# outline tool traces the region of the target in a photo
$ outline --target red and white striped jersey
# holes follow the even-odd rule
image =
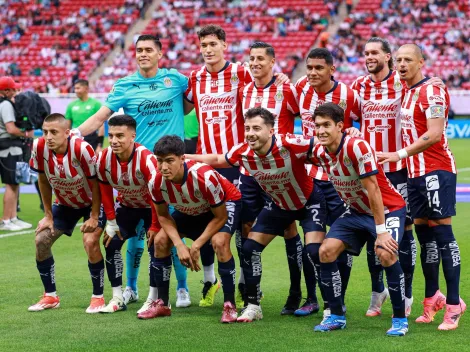
[[[245,87],[241,88],[239,92],[242,104],[243,116],[250,108],[257,107],[262,107],[268,110],[274,115],[275,119],[274,134],[286,134],[294,132],[294,120],[299,114],[299,110],[297,93],[295,87],[291,84],[286,83],[279,86],[274,85],[275,78],[274,76],[270,83],[264,87],[256,87],[255,82],[248,83]]]
[[[319,164],[324,168],[339,195],[347,205],[358,212],[373,215],[370,205],[367,190],[362,187],[361,179],[375,174],[382,196],[384,206],[385,214],[403,208],[405,203],[401,195],[392,185],[385,175],[381,166],[377,164],[375,153],[371,147],[365,140],[358,138],[353,138],[344,134],[340,145],[336,153],[330,154],[321,144],[317,144],[314,148],[312,154],[312,162]]]
[[[252,81],[251,75],[246,67],[233,63],[227,62],[225,66],[221,71],[214,73],[208,72],[205,65],[199,70],[192,71],[189,78],[188,88],[185,94],[185,98],[192,103],[194,103],[199,123],[199,135],[196,154],[220,154],[228,152],[233,146],[241,143],[244,139],[244,122],[240,103],[238,93],[239,88]]]
[[[74,208],[83,208],[91,205],[92,190],[88,180],[96,177],[95,167],[96,157],[93,148],[86,142],[82,139],[73,136],[68,138],[68,146],[64,155],[57,154],[48,148],[45,140],[42,136],[34,141],[30,165],[31,169],[41,173],[45,173],[56,197],[55,203]]]
[[[116,154],[112,152],[111,146],[99,153],[96,167],[98,179],[102,184],[108,184],[113,188],[118,191],[117,201],[124,206],[132,208],[147,208],[151,206],[151,199],[147,185],[151,177],[151,173],[157,169],[157,162],[156,158],[150,151],[140,144],[135,143],[133,152],[128,161],[120,161]],[[106,193],[102,192],[102,198],[109,197],[110,193]],[[105,207],[106,214],[112,210]],[[109,204],[115,204],[112,200]],[[103,204],[106,205],[105,201],[103,198]]]
[[[303,136],[290,134],[291,135],[273,135],[272,140],[272,145],[268,153],[263,156],[257,154],[251,149],[247,143],[243,143],[232,148],[226,155],[226,159],[232,166],[237,167],[241,166],[247,170],[249,174],[255,178],[262,188],[273,200],[280,208],[287,210],[297,210],[303,208],[307,201],[313,190],[313,180],[308,175],[304,165],[308,153],[314,144],[310,139]]]
[[[405,147],[410,145],[418,140],[427,130],[427,120],[435,118],[443,118],[445,123],[444,131],[439,142],[434,144],[421,153],[417,154],[406,159],[408,170],[408,176],[411,178],[422,176],[435,170],[445,170],[453,173],[457,173],[454,157],[448,145],[446,134],[448,113],[450,105],[450,98],[447,90],[428,83],[428,77],[411,88],[407,91],[401,109],[401,118],[403,142]]]
[[[163,178],[161,172],[153,172],[151,181],[148,183],[148,188],[151,193],[153,201],[157,204],[165,203],[172,206],[177,210],[185,214],[194,216],[209,212],[211,207],[216,207],[229,200],[234,201],[241,199],[241,195],[238,189],[229,181],[210,166],[206,164],[189,160],[184,163],[184,176],[182,184],[177,184]]]
[[[331,102],[338,105],[345,111],[344,118],[344,128],[352,127],[352,120],[358,120],[360,116],[360,102],[358,94],[353,90],[343,83],[335,81],[332,89],[325,93],[319,93],[309,84],[307,76],[303,76],[296,82],[296,88],[298,92],[300,112],[302,121],[302,131],[305,136],[310,137],[315,136],[315,126],[313,116],[315,109],[324,103]],[[322,168],[320,168],[315,165],[306,165],[308,171],[310,176],[318,180],[328,181],[328,177]]]
[[[388,152],[394,152],[402,148],[400,116],[400,109],[406,89],[406,83],[400,79],[398,71],[390,71],[390,73],[382,82],[374,82],[369,75],[360,77],[353,82],[351,88],[358,92],[361,100],[361,131],[365,140],[370,144],[375,151]],[[401,160],[396,163],[388,163],[383,165],[385,172],[391,172],[398,171],[406,167],[405,160]]]

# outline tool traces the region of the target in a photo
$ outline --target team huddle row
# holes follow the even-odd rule
[[[274,75],[275,49],[265,42],[251,45],[249,68],[224,60],[225,32],[218,26],[208,25],[198,33],[205,65],[186,78],[173,70],[158,69],[158,58],[162,55],[160,42],[152,36],[140,36],[135,47],[139,71],[117,82],[103,107],[71,135],[61,114],[51,114],[43,124],[44,137],[35,141],[30,166],[40,173],[39,180],[46,215],[36,228],[37,265],[46,291],[42,300],[28,309],[35,311],[58,307],[51,246],[61,234],[71,235],[79,219],[84,218],[83,231],[94,293],[87,313],[124,311],[130,300],[122,294],[123,261],[120,252],[125,240],[139,236],[139,225],[147,233],[150,262],[150,293],[137,315],[141,320],[171,315],[169,292],[172,264],[179,262],[195,271],[204,269],[203,307],[211,304],[220,285],[213,272],[214,252],[224,295],[222,323],[247,322],[262,319],[261,300],[262,251],[277,236],[284,236],[291,283],[288,298],[280,314],[308,315],[319,310],[316,289],[317,280],[324,304],[323,318],[314,331],[342,330],[346,325],[344,298],[354,256],[366,245],[372,284],[371,302],[366,316],[380,315],[383,302],[389,297],[393,307],[392,327],[386,333],[390,336],[405,336],[413,300],[412,282],[417,250],[412,231],[413,222],[420,246],[426,287],[423,313],[415,322],[431,323],[439,309],[447,308],[440,330],[455,329],[466,307],[459,295],[460,253],[451,226],[451,217],[455,215],[456,167],[445,136],[450,97],[439,79],[426,79],[420,71],[424,61],[420,48],[413,44],[403,45],[396,53],[397,71],[392,70],[390,45],[381,38],[373,38],[365,45],[366,66],[370,75],[358,78],[351,88],[332,79],[334,68],[332,56],[326,49],[312,49],[306,60],[307,75],[292,86],[284,75]],[[180,129],[183,113],[195,108],[200,127],[197,154],[186,154]],[[93,149],[79,137],[90,132],[121,107],[126,113],[108,119],[110,147],[95,155]],[[106,269],[114,296],[106,306],[103,296],[104,263],[99,242],[104,228]],[[447,298],[439,291],[438,274],[441,260],[447,284]],[[230,247],[231,236],[235,234],[240,266],[238,271]],[[307,290],[307,301],[300,307],[302,266]],[[303,135],[292,135],[295,117],[301,115]],[[190,305],[189,295],[176,303],[177,308]],[[304,245],[297,232],[296,220],[304,230]],[[360,122],[362,133],[351,127],[353,119]],[[186,237],[194,241],[189,249],[182,239]],[[237,271],[241,274],[237,288],[234,280]],[[383,284],[383,270],[386,274],[388,289]],[[52,189],[57,201],[52,205]],[[112,190],[119,192],[116,201]]]

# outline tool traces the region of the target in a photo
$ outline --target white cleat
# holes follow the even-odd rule
[[[242,315],[237,318],[237,322],[248,323],[248,322],[252,322],[256,320],[261,320],[263,317],[262,311],[260,305],[248,304],[246,308],[243,311]]]
[[[5,223],[5,222],[0,223],[0,231],[17,231],[22,230],[22,228],[14,223],[10,221],[9,223]]]
[[[366,313],[366,316],[371,317],[377,316],[381,315],[381,308],[384,303],[389,297],[389,292],[387,288],[385,288],[383,292],[379,293],[373,291],[371,296],[370,305]]]
[[[127,285],[123,292],[123,296],[124,304],[126,304],[126,305],[130,303],[137,302],[139,298],[139,297],[138,293],[128,286]]]
[[[127,307],[123,300],[119,297],[114,296],[109,302],[108,305],[103,308],[98,312],[103,313],[113,313],[117,311],[123,311],[127,309]]]
[[[12,223],[16,225],[22,229],[28,229],[32,228],[33,225],[24,221],[21,220],[17,218],[18,219],[13,220],[12,218],[11,223]]]
[[[177,298],[176,303],[176,307],[180,308],[181,307],[189,307],[191,304],[190,296],[188,291],[184,288],[181,288],[177,290],[176,296]]]

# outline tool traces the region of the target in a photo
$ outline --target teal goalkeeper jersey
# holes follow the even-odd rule
[[[150,150],[153,150],[154,144],[162,137],[166,135],[176,135],[184,140],[184,118],[183,95],[187,88],[189,79],[174,69],[169,69],[159,68],[156,76],[152,78],[144,78],[138,71],[133,74],[117,80],[107,98],[105,104],[109,109],[115,112],[122,108],[125,114],[133,117],[137,121],[136,142],[141,144]]]

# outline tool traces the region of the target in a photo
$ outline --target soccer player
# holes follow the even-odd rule
[[[136,41],[136,58],[138,70],[133,74],[118,80],[100,110],[77,128],[82,135],[87,135],[95,131],[110,117],[113,112],[117,112],[120,108],[124,108],[124,113],[134,118],[137,123],[136,134],[136,142],[151,150],[158,139],[165,135],[175,134],[184,139],[184,117],[183,94],[187,87],[188,79],[177,71],[159,68],[158,63],[163,54],[161,42],[155,37],[151,35],[142,35]],[[125,304],[134,302],[138,300],[137,279],[141,259],[144,249],[145,232],[141,221],[137,229],[137,236],[130,238],[128,242],[126,267],[127,275],[127,285],[124,292]],[[176,251],[173,251],[175,271],[178,282],[176,307],[188,307],[191,303],[186,282],[186,269],[179,261],[175,255]]]
[[[315,48],[310,51],[306,60],[306,76],[300,78],[296,84],[298,92],[303,134],[308,137],[315,137],[315,127],[313,115],[316,108],[326,102],[331,102],[340,106],[345,112],[344,128],[351,128],[353,119],[357,119],[360,114],[359,97],[354,91],[344,84],[333,79],[335,68],[332,55],[326,48]],[[324,238],[314,238],[306,236],[303,265],[307,289],[307,300],[301,309],[295,312],[296,315],[307,315],[318,310],[318,306],[315,291],[316,281],[315,272],[320,273],[319,247]],[[345,211],[345,204],[338,194],[322,168],[315,165],[308,165],[309,173],[314,179],[315,185],[323,192],[327,209],[327,223],[329,227]],[[345,251],[338,257],[338,267],[341,275],[343,302],[352,266],[352,256]],[[324,303],[324,315],[329,316],[328,302],[322,292]]]
[[[65,116],[69,123],[69,128],[77,128],[88,118],[97,112],[101,108],[101,103],[96,99],[89,97],[89,82],[83,79],[79,79],[74,84],[74,90],[78,99],[68,104]],[[101,151],[104,141],[104,124],[98,130],[84,137],[84,140],[91,145],[97,154]]]
[[[56,293],[55,264],[51,249],[56,240],[63,234],[71,236],[77,223],[82,217],[85,221],[79,230],[83,233],[83,243],[88,256],[88,265],[93,287],[93,293],[87,313],[97,313],[105,304],[103,296],[104,263],[100,248],[99,240],[105,223],[104,217],[100,215],[100,208],[101,200],[98,183],[96,179],[95,166],[96,157],[92,148],[88,143],[79,138],[70,135],[68,124],[64,116],[60,114],[51,114],[45,118],[43,125],[43,136],[34,141],[30,166],[34,170],[39,174],[38,179],[45,212],[44,218],[40,220],[36,229],[36,255],[37,267],[44,287],[45,293],[39,302],[29,307],[28,311],[39,311],[60,307],[60,300]],[[52,205],[52,191],[56,197],[56,201]]]
[[[299,114],[296,88],[291,84],[287,83],[274,85],[276,78],[273,72],[275,61],[275,50],[270,44],[262,42],[255,42],[250,47],[249,67],[254,80],[238,90],[243,114],[253,107],[263,107],[272,113],[275,117],[274,134],[292,134],[294,130],[294,120]],[[281,311],[282,316],[293,314],[299,307],[301,297],[302,242],[294,220],[284,234],[284,238],[290,276],[290,285],[289,294],[286,303]],[[242,230],[241,245],[246,240],[256,218],[264,206],[265,200],[270,198],[262,190],[257,181],[242,168],[240,177],[239,188],[242,194]],[[244,292],[244,278],[241,274],[238,292]],[[239,298],[238,306],[244,305],[243,294]]]
[[[393,70],[393,61],[391,55],[391,48],[389,42],[382,38],[372,37],[365,45],[364,52],[366,67],[369,75],[359,77],[351,86],[359,94],[361,101],[361,130],[363,137],[371,146],[374,150],[382,152],[394,152],[402,148],[400,116],[400,108],[405,92],[405,83],[397,72]],[[416,261],[417,249],[412,230],[412,217],[408,205],[404,236],[400,244],[399,255],[399,260],[405,275],[405,297],[406,315],[409,316],[413,302],[412,289],[413,274]],[[380,315],[382,305],[389,296],[389,292],[384,285],[383,278],[383,269],[374,251],[374,241],[370,240],[367,244],[367,258],[369,270],[371,276],[372,292],[370,304],[365,316],[371,317]],[[407,186],[407,173],[405,160],[383,164],[383,169],[387,177],[407,202],[408,197]]]
[[[456,215],[456,168],[454,158],[449,148],[445,132],[450,104],[450,98],[447,90],[431,83],[429,78],[424,76],[421,70],[424,64],[423,52],[416,44],[407,44],[400,47],[396,54],[397,71],[408,87],[401,108],[401,119],[404,148],[392,153],[377,153],[381,163],[406,161],[408,169],[408,197],[417,235],[421,248],[421,261],[425,282],[424,313],[415,320],[419,323],[431,323],[436,313],[446,305],[446,310],[443,322],[439,325],[438,330],[452,330],[457,328],[460,318],[466,309],[466,305],[459,295],[460,273],[460,251],[452,229],[451,217]],[[447,298],[439,291],[439,264],[441,258],[447,289]]]
[[[235,262],[230,249],[231,236],[239,227],[239,215],[241,207],[241,194],[234,185],[208,165],[185,159],[185,143],[177,136],[165,136],[156,143],[154,151],[158,161],[159,174],[154,172],[149,188],[157,209],[158,218],[164,231],[157,234],[154,239],[156,256],[157,289],[159,298],[150,311],[139,314],[139,318],[146,319],[171,315],[171,307],[168,301],[169,279],[171,268],[171,261],[170,250],[172,246],[176,247],[181,261],[192,269],[199,270],[199,260],[201,248],[210,241],[218,258],[218,268],[224,294],[224,302],[221,323],[232,323],[237,321],[237,313],[235,303]],[[192,238],[193,242],[190,249],[180,240],[184,237]],[[170,216],[168,205],[174,206],[175,210]]]
[[[243,267],[246,285],[246,300],[247,306],[237,321],[242,322],[251,322],[262,318],[262,312],[260,304],[260,286],[262,270],[261,259],[261,254],[265,247],[277,236],[283,236],[285,231],[295,220],[299,220],[304,232],[320,236],[319,232],[324,234],[326,225],[325,205],[323,195],[320,191],[314,188],[313,180],[309,177],[304,165],[308,153],[312,150],[313,141],[302,136],[290,135],[274,135],[275,118],[272,113],[261,107],[248,109],[245,115],[245,142],[235,146],[227,154],[197,155],[188,157],[211,165],[215,167],[243,167],[260,185],[263,190],[269,197],[257,218],[246,241],[243,246]]]
[[[118,115],[113,117],[108,121],[110,146],[101,152],[98,156],[96,167],[104,210],[107,220],[104,239],[106,259],[107,274],[112,286],[113,296],[108,305],[100,310],[101,313],[113,313],[127,308],[122,291],[122,274],[123,266],[121,254],[121,248],[126,240],[138,235],[136,229],[137,224],[142,221],[146,233],[150,229],[158,232],[159,226],[156,222],[152,223],[152,209],[151,199],[147,185],[151,178],[151,172],[156,170],[157,165],[155,156],[148,149],[135,142],[136,132],[136,121],[128,115]],[[152,245],[149,249],[150,264],[150,292],[147,300],[139,311],[146,311],[157,300],[154,267],[155,258]],[[118,190],[117,203],[114,202],[113,189]],[[156,221],[156,214],[153,218]]]
[[[404,294],[404,275],[397,257],[398,246],[403,235],[406,209],[404,200],[386,177],[381,167],[377,165],[374,151],[365,140],[348,136],[343,131],[344,111],[337,104],[325,103],[316,109],[314,113],[316,135],[319,141],[312,151],[312,162],[322,166],[337,191],[349,208],[333,223],[320,248],[321,283],[329,303],[331,315],[314,328],[315,331],[328,331],[342,329],[346,326],[346,319],[343,312],[341,291],[342,285],[336,260],[343,251],[347,250],[354,255],[358,255],[369,237],[375,238],[375,251],[386,273],[393,309],[392,327],[388,330],[387,335],[394,336],[404,336],[408,330],[408,323],[405,315]]]

